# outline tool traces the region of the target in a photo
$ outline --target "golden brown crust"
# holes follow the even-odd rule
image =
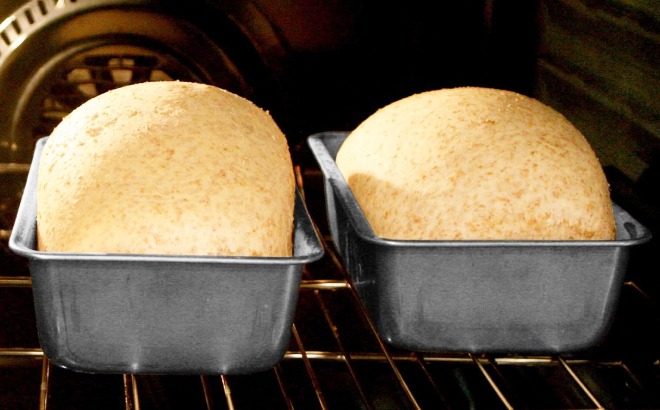
[[[40,251],[204,255],[292,256],[294,176],[286,139],[269,114],[247,100],[224,90],[207,85],[179,82],[153,82],[129,86],[105,93],[81,106],[62,121],[49,138],[41,159],[38,192],[38,242]]]
[[[390,239],[497,239],[510,240],[572,239],[607,240],[615,238],[615,226],[608,185],[599,162],[586,139],[565,117],[537,100],[512,92],[481,88],[467,87],[432,91],[411,96],[382,108],[362,123],[350,134],[337,155],[337,163],[376,234]]]

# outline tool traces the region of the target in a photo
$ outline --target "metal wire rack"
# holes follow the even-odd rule
[[[214,409],[468,409],[597,409],[660,408],[660,368],[657,356],[658,345],[652,329],[660,323],[657,305],[633,282],[626,283],[619,313],[610,338],[597,351],[573,356],[535,356],[481,355],[465,353],[425,353],[402,351],[387,346],[379,337],[333,247],[325,228],[319,225],[326,252],[324,259],[305,268],[300,290],[299,304],[288,349],[282,361],[268,372],[239,376],[188,376],[96,375],[75,373],[52,365],[38,347],[0,348],[0,378],[11,369],[28,369],[19,390],[30,397],[31,408],[48,409],[100,408],[133,410],[159,408]],[[305,197],[315,221],[323,221],[322,190],[308,189]],[[0,290],[30,291],[30,277],[0,277]],[[298,171],[298,183],[303,186],[322,177],[316,170]]]

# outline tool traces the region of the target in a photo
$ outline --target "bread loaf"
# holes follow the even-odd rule
[[[125,87],[107,92],[83,104],[64,119],[53,132],[44,148],[39,169],[37,228],[39,250],[51,252],[87,252],[190,255],[291,256],[295,189],[292,163],[286,139],[270,115],[246,99],[213,86],[181,82],[150,82]]]
[[[610,240],[615,238],[616,231],[608,184],[599,161],[584,136],[562,115],[537,100],[512,92],[482,88],[467,87],[426,92],[405,98],[380,109],[361,124],[349,135],[337,154],[337,164],[376,234],[390,239],[445,240]]]

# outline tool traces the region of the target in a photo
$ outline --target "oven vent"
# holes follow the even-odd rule
[[[170,81],[174,79],[173,75],[169,74],[160,56],[147,54],[146,50],[143,54],[115,54],[93,55],[83,58],[80,64],[69,69],[63,76],[62,80],[51,87],[51,93],[42,101],[42,121],[48,130],[53,127],[52,121],[58,122],[75,108],[87,100],[113,89],[136,83],[151,81]]]
[[[107,91],[132,84],[151,81],[169,81],[173,80],[190,81],[202,81],[192,71],[174,57],[134,45],[108,45],[95,48],[74,56],[57,68],[57,72],[51,76],[52,81],[43,84],[35,95],[41,99],[33,104],[39,113],[32,125],[32,136],[36,138],[48,135],[59,122],[74,109],[88,100]]]

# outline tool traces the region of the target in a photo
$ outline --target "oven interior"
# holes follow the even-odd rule
[[[385,344],[377,335],[333,246],[326,220],[322,175],[309,152],[305,138],[315,132],[352,129],[377,108],[404,96],[431,89],[468,85],[502,88],[533,96],[561,111],[586,135],[604,166],[614,200],[654,233],[658,224],[658,148],[660,103],[655,97],[660,89],[660,9],[651,2],[570,0],[508,1],[491,0],[430,4],[424,2],[390,5],[375,2],[325,1],[207,1],[183,2],[164,0],[12,0],[0,2],[0,307],[0,408],[197,409],[249,409],[253,408],[344,409],[438,408],[457,409],[627,409],[660,408],[660,341],[654,330],[660,325],[660,289],[653,260],[655,240],[634,250],[613,327],[601,345],[586,352],[553,356],[400,351]],[[305,268],[289,347],[282,361],[270,371],[242,376],[81,374],[52,365],[38,347],[28,263],[8,250],[8,242],[36,140],[45,135],[73,108],[106,90],[141,81],[187,80],[215,84],[244,96],[270,111],[289,139],[299,186],[325,245],[325,258]]]

